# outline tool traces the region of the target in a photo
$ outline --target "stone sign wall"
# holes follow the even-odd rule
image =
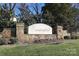
[[[63,31],[64,36],[70,36],[70,33],[66,32],[68,31],[66,30]]]
[[[57,34],[57,39],[61,39],[59,40],[64,39],[64,35],[63,31],[64,31],[62,26],[57,26],[57,32],[56,36]]]
[[[11,38],[11,28],[4,28],[4,30],[2,32],[2,37],[5,38]]]
[[[63,29],[62,26],[58,26],[57,29],[57,34],[52,34],[52,28],[49,26],[45,24],[36,24],[29,26],[28,31],[29,29],[28,34],[24,34],[24,24],[22,23],[17,23],[16,26],[16,34],[19,42],[23,43],[26,42],[30,43],[37,42],[45,42],[43,41],[48,42],[50,41],[51,42],[57,41],[59,38],[60,40],[64,39],[63,33]]]
[[[24,23],[17,23],[16,26],[16,35],[18,39],[18,42],[23,42],[24,40]]]
[[[54,35],[48,34],[30,34],[29,36],[28,34],[29,43],[38,43],[51,42],[56,42],[57,38],[56,40],[56,35],[52,34]]]
[[[64,31],[62,26],[57,26],[56,29],[56,34],[52,34],[52,28],[49,26],[45,24],[37,23],[39,24],[34,24],[28,27],[28,34],[24,34],[24,23],[16,23],[16,36],[17,38],[19,43],[24,43],[28,42],[26,43],[40,42],[55,42],[59,40],[63,40],[65,38],[63,37],[69,35],[69,32],[68,34],[66,30],[65,29]],[[4,28],[4,29],[1,34],[0,36],[6,39],[8,41],[7,39],[10,39],[11,37],[11,28]]]

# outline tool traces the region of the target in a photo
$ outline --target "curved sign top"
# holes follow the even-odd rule
[[[28,34],[52,34],[52,27],[49,26],[45,24],[41,23],[37,23],[37,24],[30,25],[28,28]]]

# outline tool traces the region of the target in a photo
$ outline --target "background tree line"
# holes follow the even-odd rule
[[[60,25],[64,27],[64,29],[66,29],[70,31],[73,30],[71,31],[75,31],[75,29],[78,29],[79,25],[78,26],[79,22],[79,6],[78,8],[79,4],[75,4],[61,3],[47,3],[43,5],[45,6],[41,6],[41,4],[40,3],[30,4],[24,4],[26,3],[21,4],[17,4],[13,3],[15,4],[8,3],[6,4],[5,2],[4,4],[0,4],[0,27],[7,27],[13,25],[11,24],[15,24],[11,21],[10,20],[10,19],[12,16],[16,16],[19,21],[20,22],[24,22],[26,27],[32,24],[37,23],[44,23],[50,25],[52,27],[56,27],[54,26]],[[15,9],[17,5],[20,5],[16,8],[21,12],[17,15],[15,14],[15,10],[17,9]]]

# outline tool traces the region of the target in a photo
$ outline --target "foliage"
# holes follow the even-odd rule
[[[5,3],[4,4],[0,4],[1,6],[1,13],[2,19],[5,19],[10,20],[10,17],[14,15],[14,9],[16,5],[16,4],[7,3],[9,4]]]
[[[10,43],[8,44],[15,44],[17,42],[17,38],[13,37],[10,39]]]
[[[37,21],[35,22],[40,23],[42,18],[42,15],[41,8],[42,10],[41,5],[43,4],[37,3],[33,3],[29,4],[30,6],[29,5],[29,10],[33,16],[33,18]]]
[[[20,22],[24,22],[27,26],[32,24],[35,23],[35,19],[33,19],[33,17],[30,13],[29,8],[28,10],[28,5],[24,3],[19,5],[21,6],[18,8],[20,11],[19,18],[20,16]]]
[[[52,3],[48,4],[50,3],[46,3],[44,7],[42,8],[43,18],[45,18],[45,20],[43,22],[48,24],[52,26],[52,27],[57,25],[61,25],[65,27],[64,28],[69,30],[71,26],[72,28],[74,26],[74,22],[76,14],[78,14],[79,12],[76,11],[78,10],[79,11],[77,8],[72,7],[72,4],[60,3],[56,4]]]
[[[4,4],[0,4],[0,27],[6,27],[10,26],[11,21],[10,20],[11,17],[14,16],[14,9],[16,5],[17,4],[5,3]]]
[[[7,40],[4,38],[0,38],[0,45],[4,45],[11,44],[15,44],[17,42],[17,38],[13,37],[11,39],[7,39]]]
[[[2,38],[0,38],[0,45],[1,45],[5,44],[5,40]]]

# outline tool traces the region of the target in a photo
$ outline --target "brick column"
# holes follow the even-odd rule
[[[64,39],[63,28],[62,26],[57,26],[57,37],[59,40]]]
[[[4,28],[4,30],[2,32],[2,38],[6,39],[5,40],[5,44],[8,44],[11,37],[11,28]]]
[[[19,43],[23,43],[24,41],[24,23],[16,23],[16,36],[17,38]]]
[[[2,33],[3,38],[11,38],[11,28],[4,28],[3,32]]]

